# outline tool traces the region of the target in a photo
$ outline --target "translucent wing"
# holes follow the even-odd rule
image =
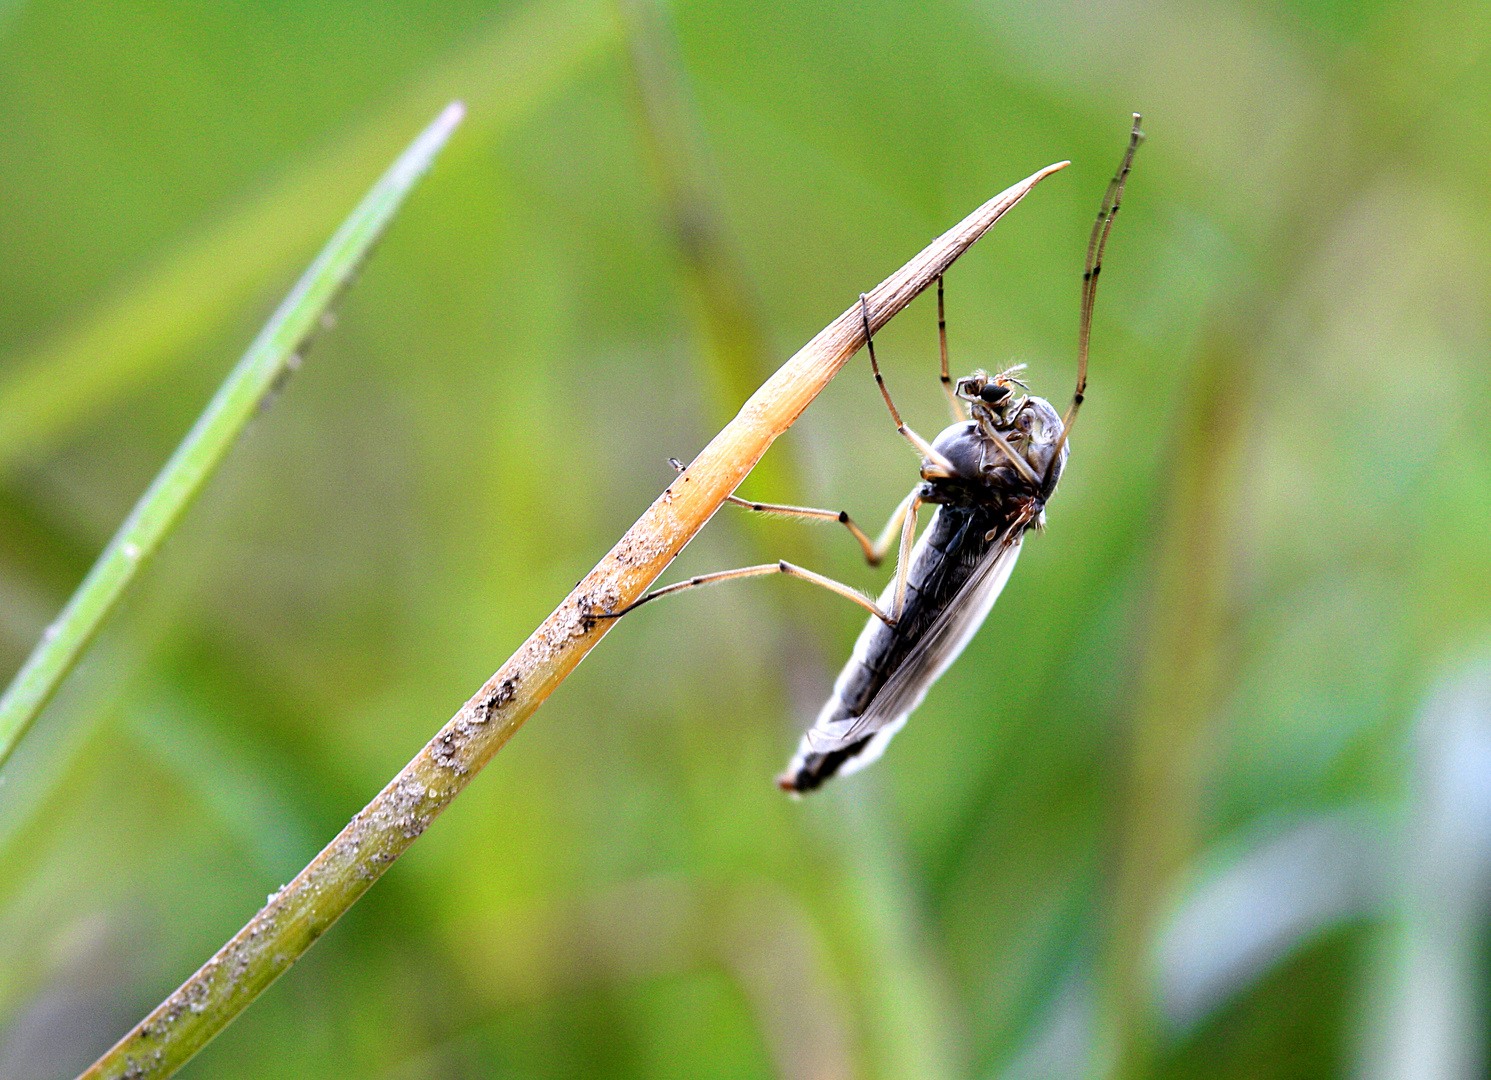
[[[1017,519],[989,549],[976,569],[933,622],[861,714],[808,732],[807,739],[813,750],[821,754],[843,749],[893,725],[898,729],[904,718],[919,705],[929,688],[961,652],[987,616],[1009,578],[1019,554],[1028,519]],[[873,761],[876,754],[854,763],[857,768]]]

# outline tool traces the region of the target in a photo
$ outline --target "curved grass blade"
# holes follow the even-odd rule
[[[0,699],[0,768],[95,634],[145,560],[154,552],[265,398],[298,364],[298,355],[418,179],[422,176],[464,115],[464,105],[452,102],[410,145],[376,183],[311,264],[237,364],[179,447],[131,512],[58,617],[52,623]]]

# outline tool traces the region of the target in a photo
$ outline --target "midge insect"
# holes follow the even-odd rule
[[[727,500],[755,512],[843,523],[859,543],[870,566],[878,565],[899,536],[897,573],[876,601],[856,589],[785,561],[706,574],[650,592],[621,611],[593,616],[615,619],[653,600],[701,586],[780,572],[820,585],[867,609],[871,616],[817,718],[777,783],[786,791],[803,794],[834,776],[852,774],[878,759],[891,739],[980,627],[1012,572],[1027,530],[1045,527],[1045,507],[1055,490],[1068,457],[1070,432],[1085,397],[1093,306],[1103,256],[1135,153],[1144,137],[1135,113],[1128,146],[1103,200],[1088,243],[1081,295],[1076,388],[1064,417],[1044,398],[1029,395],[1020,364],[992,375],[980,370],[954,384],[949,375],[942,277],[938,277],[938,321],[942,383],[955,421],[929,443],[905,424],[886,387],[875,353],[865,296],[860,299],[871,369],[897,430],[922,456],[920,478],[873,542],[844,512],[752,502],[732,495]],[[919,540],[915,537],[919,511],[927,503],[937,507]]]

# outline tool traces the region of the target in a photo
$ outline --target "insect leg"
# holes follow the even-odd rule
[[[618,618],[653,600],[699,587],[732,580],[781,573],[818,585],[853,602],[892,627],[896,620],[884,612],[872,599],[852,587],[783,560],[777,562],[701,575],[650,592],[620,611],[612,613],[594,613],[589,616],[596,619],[611,619]]]
[[[1024,478],[1030,484],[1040,486],[1041,482],[1024,458],[1011,447],[1003,434],[986,421],[980,421],[982,431],[987,441],[996,446],[1002,453],[1004,457]]]
[[[845,525],[860,545],[867,562],[871,567],[880,565],[890,548],[913,497],[917,494],[914,488],[900,503],[877,538],[873,542],[845,512],[787,505],[755,502],[732,495],[725,500],[750,511],[772,515],[822,521],[837,521]],[[668,461],[680,474],[688,467],[674,457]]]
[[[888,520],[874,543],[875,561],[870,565],[877,565],[883,559],[914,503],[920,504],[917,498],[920,485],[910,491],[897,507]]]
[[[1072,401],[1063,419],[1063,431],[1056,444],[1051,458],[1053,471],[1084,399],[1087,376],[1092,319],[1098,280],[1101,272],[1104,249],[1120,207],[1123,192],[1137,150],[1145,136],[1140,128],[1141,116],[1135,112],[1127,149],[1116,173],[1110,181],[1090,235],[1084,269],[1079,324],[1078,375]]]
[[[937,280],[938,324],[941,364],[940,377],[942,385],[949,402],[954,422],[962,422],[968,419],[963,402],[957,397],[950,379],[947,339],[945,319],[943,276],[939,274]]]
[[[901,541],[896,575],[892,619],[888,624],[892,625],[900,619],[904,609],[914,539],[919,508],[923,501],[914,489],[906,508],[905,516],[901,534]]]
[[[861,294],[862,317],[873,375],[896,425],[898,433],[905,437],[931,465],[931,469],[923,469],[924,476],[935,475],[950,477],[956,475],[953,467],[946,457],[934,450],[928,442],[904,423],[885,385],[875,354],[868,310],[867,295]]]
[[[915,488],[901,502],[877,538],[873,542],[845,512],[749,501],[735,496],[728,496],[727,501],[752,511],[772,515],[824,521],[837,521],[845,525],[860,545],[867,562],[871,567],[880,565],[896,537],[908,507],[916,493]]]
[[[779,504],[753,502],[731,495],[725,501],[752,511],[769,515],[818,521],[837,521],[847,528],[861,547],[866,559],[872,567],[878,564],[884,553],[876,554],[875,545],[845,511],[835,511]]]

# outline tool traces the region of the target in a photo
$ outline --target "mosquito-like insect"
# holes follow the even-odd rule
[[[1076,388],[1064,417],[1044,398],[1029,395],[1020,364],[991,376],[980,370],[953,383],[949,375],[943,284],[938,277],[938,321],[942,383],[955,421],[929,443],[904,423],[886,387],[875,354],[865,296],[861,303],[871,370],[898,432],[922,454],[920,478],[873,542],[844,512],[751,502],[732,495],[728,501],[756,512],[808,519],[840,521],[852,532],[871,567],[881,562],[899,533],[898,572],[876,601],[856,589],[785,561],[702,575],[648,593],[622,611],[596,616],[614,619],[660,597],[727,580],[782,573],[820,585],[860,605],[872,614],[830,695],[777,784],[794,794],[813,790],[835,775],[849,775],[876,761],[939,676],[954,661],[983,622],[1013,570],[1026,531],[1045,527],[1044,508],[1057,487],[1068,455],[1070,432],[1085,395],[1093,305],[1104,251],[1142,133],[1135,113],[1127,149],[1103,199],[1087,248],[1081,297]],[[928,503],[937,507],[920,539],[916,539],[917,512]]]

